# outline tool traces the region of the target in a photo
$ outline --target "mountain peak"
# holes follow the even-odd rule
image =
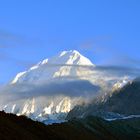
[[[26,82],[29,81],[34,82],[34,80],[38,80],[41,79],[45,80],[55,78],[53,77],[70,76],[77,76],[77,74],[79,70],[74,67],[75,66],[95,66],[90,60],[78,52],[79,51],[73,50],[69,50],[71,51],[63,51],[58,54],[55,56],[48,59],[45,59],[32,67],[28,70],[24,72],[17,74],[17,75],[12,82],[12,84],[19,82],[26,81]]]
[[[69,55],[82,55],[76,50],[70,50],[68,51],[62,51],[60,54],[60,56]]]
[[[55,58],[57,58],[57,62],[56,60],[55,63],[59,64],[62,63],[60,64],[73,65],[90,65],[88,66],[93,65],[91,66],[95,65],[87,58],[81,54],[76,50],[71,50],[67,51],[63,51],[58,54]]]
[[[67,51],[63,51],[59,53],[55,56],[48,59],[45,59],[36,65],[31,68],[31,70],[38,67],[40,65],[47,65],[45,64],[54,65],[85,65],[94,66],[94,64],[87,58],[81,54],[76,50],[71,50]]]

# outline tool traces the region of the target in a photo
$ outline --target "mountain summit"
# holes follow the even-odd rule
[[[95,66],[90,60],[79,53],[79,52],[75,50],[71,50],[69,51],[64,51],[60,53],[54,57],[50,58],[51,59],[46,59],[40,62],[36,65],[32,67],[28,70],[17,74],[13,81],[12,80],[11,84],[21,83],[26,82],[26,83],[35,82],[44,82],[44,80],[49,80],[53,78],[55,78],[67,76],[78,76],[78,71],[80,76],[80,73],[76,67],[93,66]]]

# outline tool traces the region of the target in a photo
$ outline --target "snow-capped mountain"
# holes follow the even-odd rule
[[[77,51],[73,50],[75,51],[64,51],[59,54],[56,56],[49,59],[46,59],[40,62],[36,65],[32,67],[28,70],[20,73],[18,74],[17,75],[11,83],[12,84],[25,83],[23,82],[29,83],[33,82],[38,84],[39,83],[46,82],[55,78],[65,77],[69,76],[77,77],[81,79],[82,76],[86,74],[86,73],[82,71],[81,72],[79,67],[86,66],[90,66],[94,67],[95,65],[87,58],[82,55]]]
[[[60,53],[54,57],[44,60],[40,62],[36,65],[27,70],[16,75],[16,76],[1,92],[0,96],[1,100],[0,105],[1,110],[8,112],[14,113],[18,115],[25,115],[33,119],[45,122],[45,123],[56,120],[63,121],[70,110],[76,105],[86,100],[87,101],[91,100],[93,97],[106,92],[109,88],[111,90],[114,84],[118,82],[118,80],[123,81],[124,77],[117,76],[98,69],[96,67],[90,60],[82,55],[77,51],[64,51]]]

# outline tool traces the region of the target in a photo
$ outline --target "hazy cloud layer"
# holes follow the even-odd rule
[[[50,98],[53,99],[60,99],[60,97],[70,97],[74,99],[81,98],[87,100],[91,100],[95,97],[100,95],[101,94],[105,93],[101,87],[101,85],[99,85],[91,83],[87,80],[79,80],[72,76],[67,76],[66,80],[61,79],[57,79],[51,82],[45,82],[41,84],[29,83],[25,82],[21,84],[9,85],[8,85],[1,87],[0,92],[0,104],[11,102],[13,101],[14,102],[23,99],[27,99],[44,97],[46,98],[48,103]],[[138,69],[131,68],[127,67],[105,66],[99,66],[95,67],[91,66],[83,66],[73,65],[73,67],[84,67],[85,71],[86,69],[86,68],[94,71],[98,71],[99,72],[95,74],[99,74],[103,73],[103,75],[96,75],[100,78],[108,81],[109,78],[120,80],[124,76],[128,76],[132,77],[132,79],[139,76],[140,70]],[[47,67],[52,67],[61,66],[57,64],[51,64]],[[95,77],[92,74],[87,76],[91,77]],[[60,65],[63,66],[70,66],[68,65]],[[96,79],[99,80],[100,82],[100,79]],[[85,76],[87,75],[82,75]]]
[[[97,96],[100,90],[100,87],[92,84],[88,81],[84,80],[78,80],[74,81],[65,82],[67,81],[60,82],[62,81],[50,83],[39,86],[32,84],[26,84],[8,85],[6,86],[1,88],[0,95],[0,102],[4,102],[5,99],[5,102],[10,102],[22,99],[34,98],[43,97],[50,98],[48,97],[54,98],[63,96],[64,97],[79,98],[81,97],[87,99],[93,98],[93,97]]]

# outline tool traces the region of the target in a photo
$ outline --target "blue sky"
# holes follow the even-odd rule
[[[54,55],[63,50],[72,50],[74,49],[80,51],[84,55],[91,59],[94,64],[101,65],[112,65],[139,66],[140,62],[140,7],[140,0],[67,0],[23,0],[19,1],[15,0],[5,0],[0,2],[0,83],[4,83],[8,81],[14,77],[16,73],[27,69],[32,65],[45,58],[50,57]]]

